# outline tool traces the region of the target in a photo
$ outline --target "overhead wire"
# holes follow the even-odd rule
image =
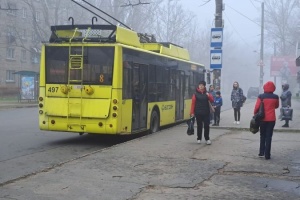
[[[247,16],[240,12],[230,6],[231,5],[226,4],[226,6],[227,6],[236,12],[244,17],[250,21],[254,23],[260,27],[261,27],[261,24],[258,23],[251,19]]]
[[[229,18],[226,13],[225,11],[224,13],[226,18],[233,28],[234,30],[240,38],[246,45],[250,47],[249,42],[248,44],[245,40],[237,30],[233,24],[231,22]]]
[[[259,10],[260,9],[256,6],[255,5],[253,1],[254,0],[250,0],[251,3],[255,9]]]
[[[198,6],[201,7],[205,5],[211,1],[212,0],[207,0],[206,2]]]

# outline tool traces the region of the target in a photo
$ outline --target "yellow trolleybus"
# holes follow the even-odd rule
[[[163,126],[183,121],[189,118],[191,98],[199,81],[204,79],[205,70],[204,66],[190,61],[188,51],[176,45],[168,43],[146,42],[141,35],[129,29],[111,25],[78,25],[51,26],[52,35],[49,42],[43,44],[41,53],[39,111],[39,126],[41,130],[62,131],[81,133],[127,135],[145,131],[156,132]]]

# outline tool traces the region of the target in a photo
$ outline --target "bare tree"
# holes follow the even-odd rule
[[[294,53],[295,47],[295,39],[293,35],[295,30],[296,23],[298,19],[297,16],[297,12],[299,12],[299,0],[265,0],[265,25],[267,32],[267,42],[269,42],[272,47],[274,42],[277,44],[278,49],[278,53],[282,55],[289,55]]]
[[[185,11],[182,6],[179,2],[178,0],[168,0],[165,4],[158,8],[158,12],[155,21],[155,33],[158,39],[158,40],[171,42],[183,45],[186,36],[187,36],[191,27],[192,23],[191,23],[194,17],[194,15]]]

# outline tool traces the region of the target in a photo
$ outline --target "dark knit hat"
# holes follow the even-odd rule
[[[201,84],[205,86],[206,86],[206,82],[205,81],[201,81],[200,80],[199,85]]]
[[[217,90],[216,95],[221,95],[221,93],[222,92],[218,91]]]

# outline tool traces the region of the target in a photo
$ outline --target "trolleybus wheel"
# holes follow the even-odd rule
[[[154,133],[158,131],[159,131],[159,125],[160,127],[159,120],[159,116],[156,110],[152,111],[152,112],[150,120],[150,133]]]

